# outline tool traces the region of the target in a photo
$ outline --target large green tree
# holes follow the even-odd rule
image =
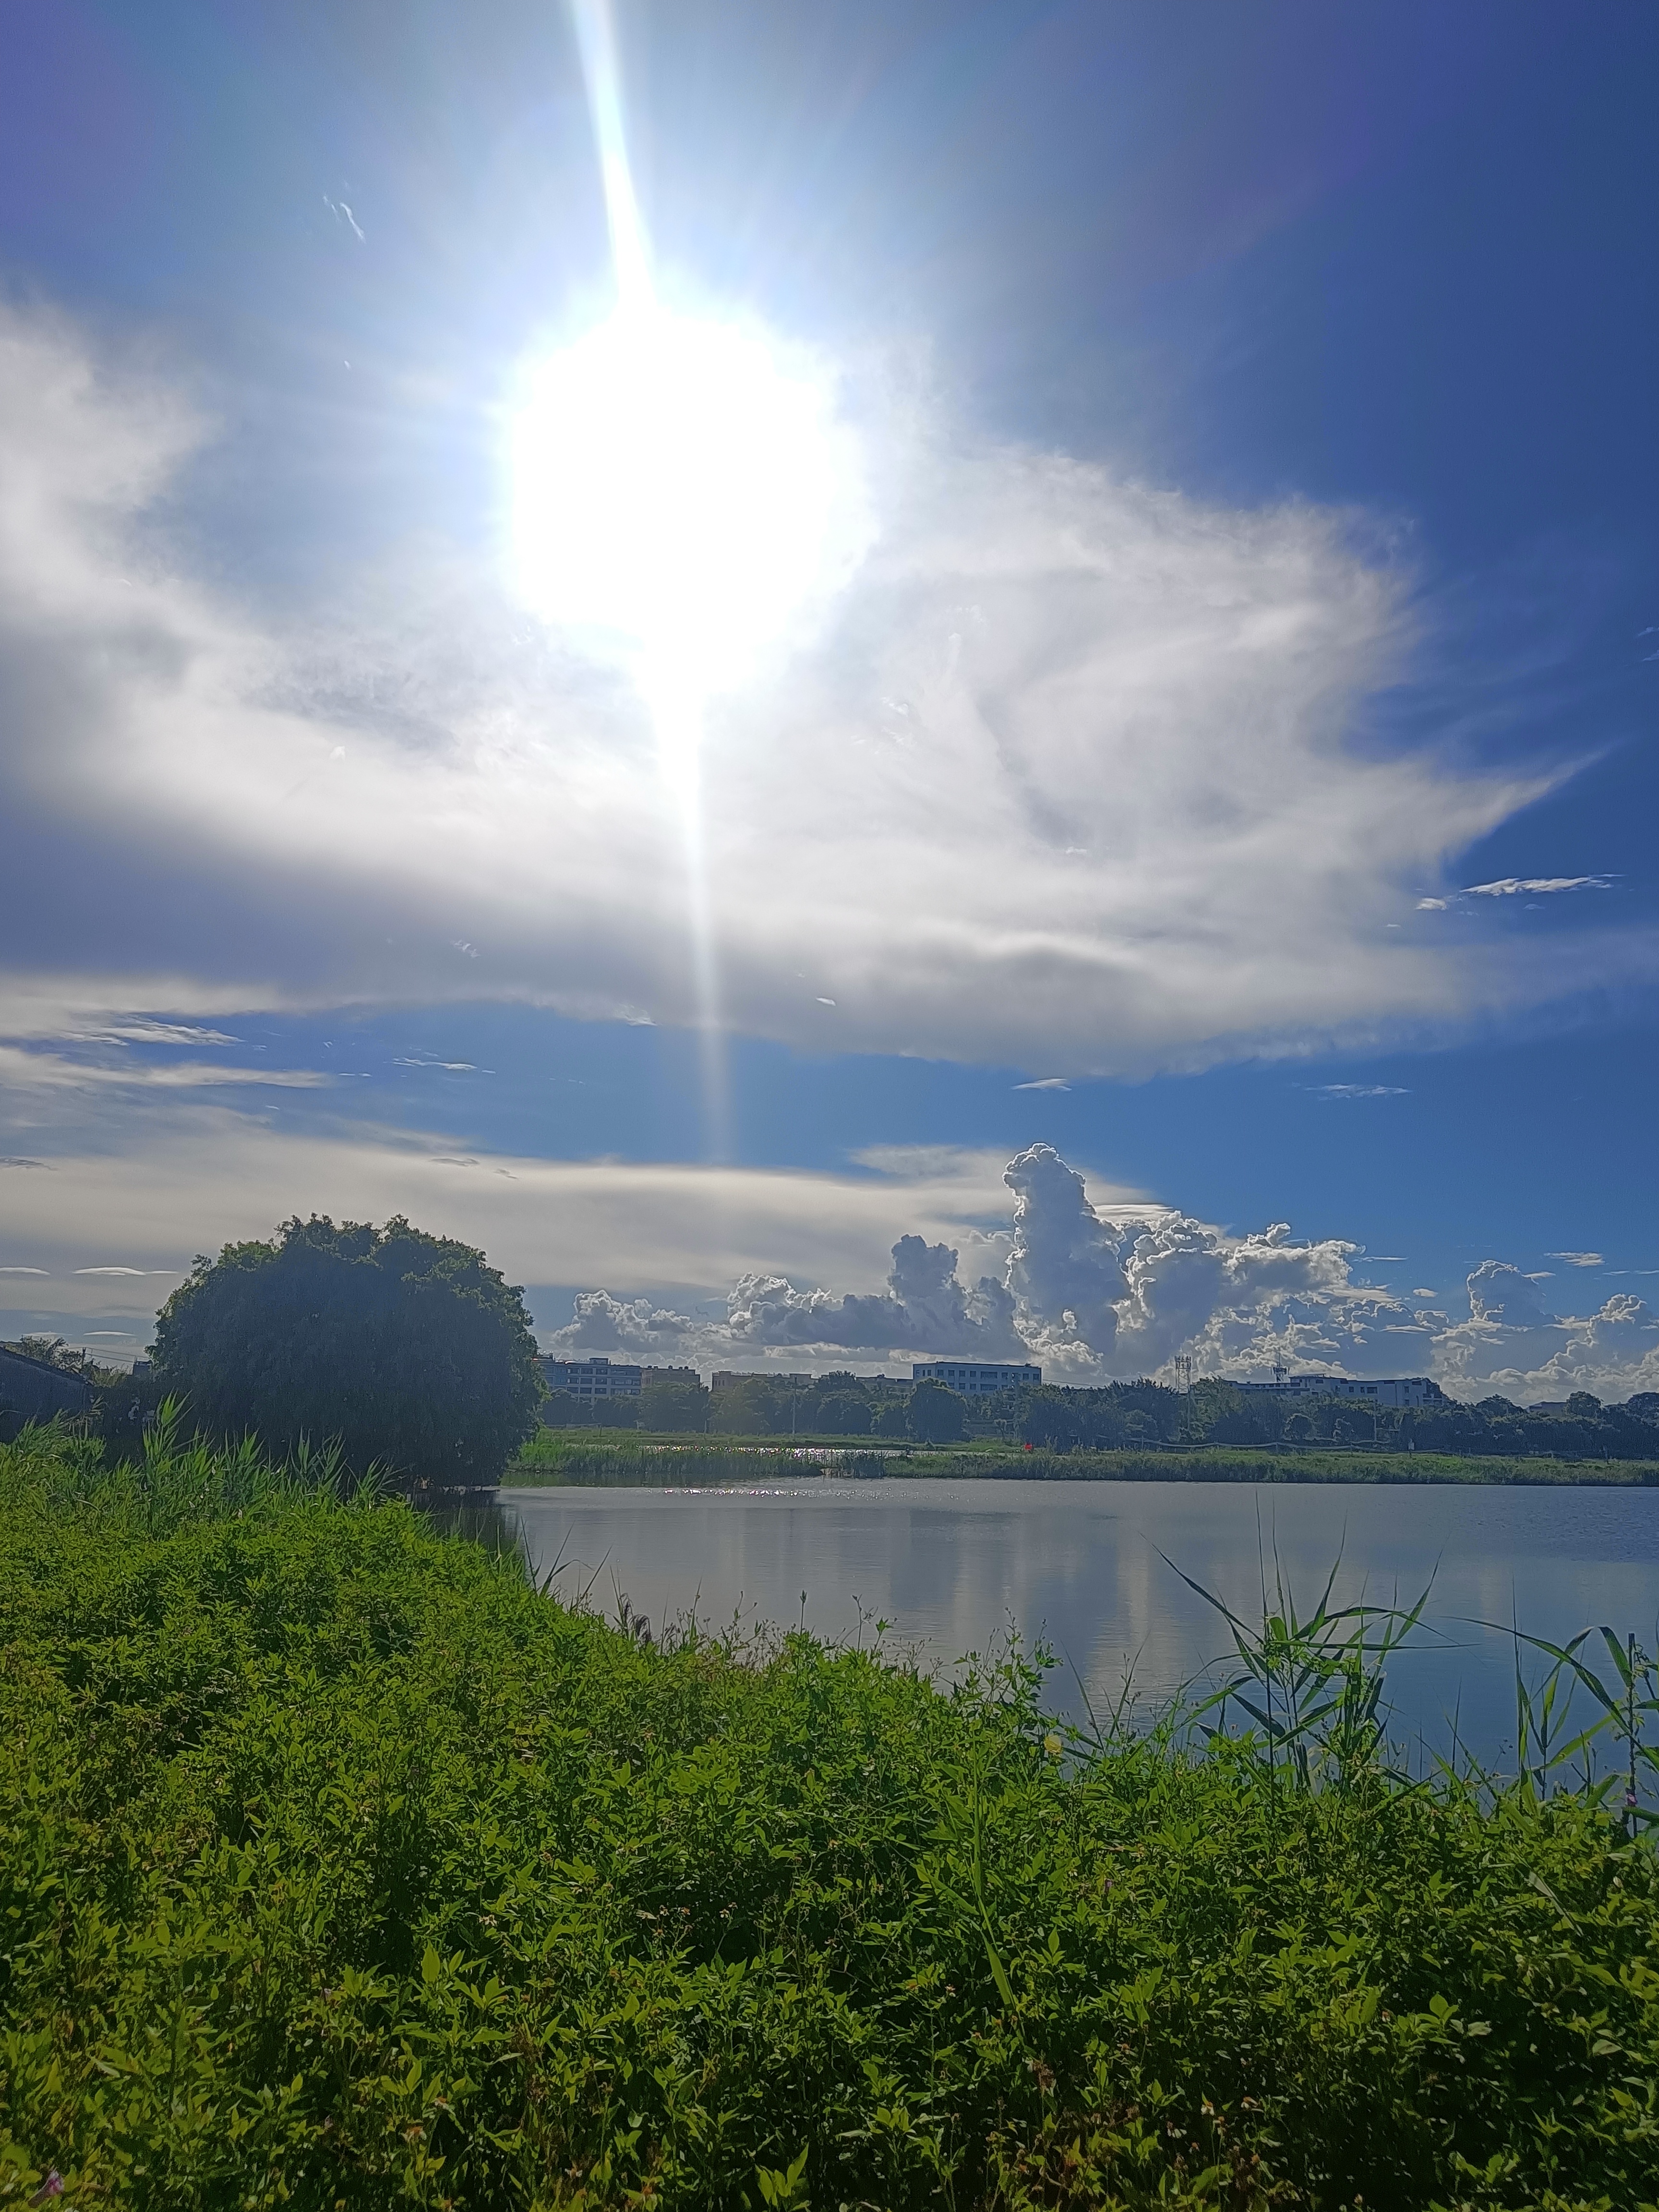
[[[641,1389],[639,1419],[641,1428],[656,1432],[700,1433],[707,1430],[709,1419],[710,1393],[703,1388],[697,1375],[675,1373],[647,1382]]]
[[[915,1382],[907,1407],[906,1426],[910,1436],[917,1441],[929,1443],[960,1442],[965,1434],[966,1404],[962,1397],[933,1378],[924,1378]]]
[[[533,1431],[542,1386],[523,1295],[470,1245],[424,1234],[398,1216],[382,1228],[314,1217],[285,1222],[273,1241],[227,1245],[215,1261],[202,1256],[160,1315],[153,1357],[157,1381],[187,1401],[187,1419],[216,1437],[252,1433],[279,1455],[306,1438],[317,1446],[336,1438],[352,1470],[379,1465],[401,1483],[471,1487],[494,1482],[518,1444]]]

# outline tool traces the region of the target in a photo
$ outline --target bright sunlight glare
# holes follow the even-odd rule
[[[532,370],[511,432],[512,551],[520,594],[544,619],[597,633],[640,656],[648,685],[700,696],[738,684],[808,602],[830,587],[858,550],[859,467],[850,434],[836,422],[825,383],[783,367],[762,337],[732,325],[681,317],[650,301],[620,306],[609,319]]]

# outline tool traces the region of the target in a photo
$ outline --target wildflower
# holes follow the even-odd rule
[[[1044,1748],[1047,1754],[1051,1759],[1057,1759],[1061,1756],[1063,1747],[1061,1736],[1057,1731],[1049,1730],[1044,1737]]]
[[[63,2178],[57,2169],[52,2168],[46,2174],[40,2190],[38,2201],[59,2197],[63,2195],[64,2187]]]

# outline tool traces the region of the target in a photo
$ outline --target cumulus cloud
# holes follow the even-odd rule
[[[574,1349],[619,1353],[647,1363],[668,1358],[739,1359],[779,1348],[872,1354],[902,1346],[911,1355],[945,1354],[988,1360],[1024,1359],[1026,1350],[1013,1325],[1013,1301],[1004,1284],[985,1276],[971,1291],[957,1279],[958,1249],[913,1234],[901,1237],[893,1248],[886,1289],[873,1295],[798,1290],[783,1276],[748,1273],[732,1289],[721,1322],[701,1322],[642,1299],[623,1303],[602,1291],[580,1294],[573,1322],[544,1340],[550,1352]]]
[[[741,1279],[718,1317],[592,1291],[578,1297],[574,1321],[547,1340],[550,1350],[599,1352],[649,1363],[767,1367],[777,1354],[1039,1359],[1049,1381],[1082,1384],[1168,1370],[1176,1356],[1190,1356],[1200,1372],[1263,1380],[1275,1365],[1330,1375],[1432,1374],[1455,1395],[1479,1395],[1495,1387],[1522,1401],[1587,1388],[1614,1398],[1659,1383],[1659,1322],[1642,1301],[1625,1293],[1583,1319],[1559,1318],[1548,1310],[1537,1279],[1500,1261],[1485,1261],[1468,1277],[1468,1318],[1463,1322],[1353,1280],[1354,1244],[1338,1239],[1298,1242],[1283,1223],[1239,1237],[1171,1210],[1120,1200],[1097,1207],[1080,1176],[1050,1146],[1037,1145],[1019,1154],[1005,1170],[1014,1206],[1002,1281],[982,1276],[971,1291],[958,1275],[957,1250],[911,1235],[896,1243],[886,1291],[867,1295],[798,1289],[781,1275]]]
[[[1196,1066],[1237,1054],[1364,1038],[1534,1001],[1652,959],[1644,943],[1564,934],[1526,963],[1495,940],[1439,944],[1409,915],[1462,850],[1548,782],[1378,743],[1374,703],[1409,681],[1421,616],[1395,550],[1353,516],[1303,504],[1231,510],[1054,453],[965,441],[909,400],[862,422],[881,529],[872,552],[815,631],[709,715],[703,770],[709,919],[726,1018],[741,1030],[821,1046],[822,1006],[834,1003],[838,1048],[906,1051],[1079,1073]],[[264,615],[193,573],[162,510],[203,432],[166,380],[103,361],[63,321],[9,309],[0,334],[0,777],[11,830],[13,996],[44,976],[111,975],[105,1015],[144,1006],[188,1016],[282,1006],[515,997],[605,1018],[695,1021],[682,824],[641,704],[625,678],[510,605],[487,562],[431,550],[331,585],[327,610]]]
[[[514,1282],[579,1288],[574,1319],[544,1342],[655,1364],[727,1367],[874,1366],[933,1354],[1040,1360],[1051,1380],[1083,1383],[1161,1371],[1185,1353],[1200,1372],[1262,1378],[1273,1366],[1360,1376],[1429,1372],[1457,1395],[1553,1399],[1583,1388],[1612,1398],[1659,1386],[1659,1323],[1642,1298],[1621,1291],[1586,1316],[1558,1316],[1540,1280],[1496,1259],[1469,1275],[1467,1316],[1454,1320],[1425,1289],[1398,1296],[1354,1279],[1359,1247],[1343,1239],[1299,1240],[1281,1223],[1239,1236],[1079,1170],[1042,1144],[1015,1156],[945,1147],[872,1147],[839,1173],[535,1158],[448,1150],[437,1135],[395,1128],[285,1132],[200,1098],[165,1106],[138,1093],[125,1149],[64,1150],[7,1184],[5,1266],[39,1302],[38,1278],[52,1275],[50,1315],[15,1308],[9,1328],[143,1320],[195,1253],[269,1231],[294,1212],[382,1219],[402,1211],[433,1231],[482,1245]]]

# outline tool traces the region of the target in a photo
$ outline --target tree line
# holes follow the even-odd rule
[[[797,1384],[782,1376],[752,1374],[715,1393],[689,1373],[646,1380],[638,1397],[580,1402],[568,1392],[554,1390],[542,1404],[540,1417],[545,1425],[636,1428],[655,1432],[779,1437],[817,1435],[939,1443],[962,1441],[969,1416],[978,1418],[980,1401],[970,1402],[930,1378],[897,1391],[848,1371],[834,1371]]]
[[[1605,1404],[1589,1392],[1577,1392],[1559,1405],[1523,1407],[1498,1395],[1471,1405],[1448,1399],[1420,1408],[1375,1407],[1346,1397],[1285,1398],[1243,1389],[1221,1379],[1202,1379],[1186,1392],[1143,1379],[1091,1389],[1043,1384],[968,1400],[930,1379],[903,1393],[849,1372],[832,1372],[794,1386],[783,1377],[757,1374],[713,1395],[691,1376],[647,1382],[639,1397],[585,1404],[556,1392],[544,1404],[540,1418],[550,1425],[611,1426],[665,1432],[774,1436],[829,1435],[927,1443],[960,1442],[970,1419],[1032,1448],[1060,1451],[1228,1445],[1261,1447],[1322,1443],[1484,1455],[1637,1459],[1659,1455],[1659,1393],[1642,1394],[1623,1405]]]
[[[1523,1407],[1495,1394],[1473,1405],[1449,1399],[1418,1408],[1374,1407],[1344,1397],[1291,1399],[1243,1390],[1223,1380],[1206,1378],[1185,1393],[1145,1380],[1089,1389],[1045,1387],[1023,1393],[1013,1424],[1021,1441],[1057,1450],[1131,1448],[1150,1444],[1267,1446],[1301,1443],[1376,1444],[1390,1449],[1513,1456],[1542,1455],[1574,1458],[1647,1458],[1659,1451],[1659,1393],[1643,1394],[1621,1405],[1605,1404],[1589,1392],[1576,1392],[1560,1405]]]

